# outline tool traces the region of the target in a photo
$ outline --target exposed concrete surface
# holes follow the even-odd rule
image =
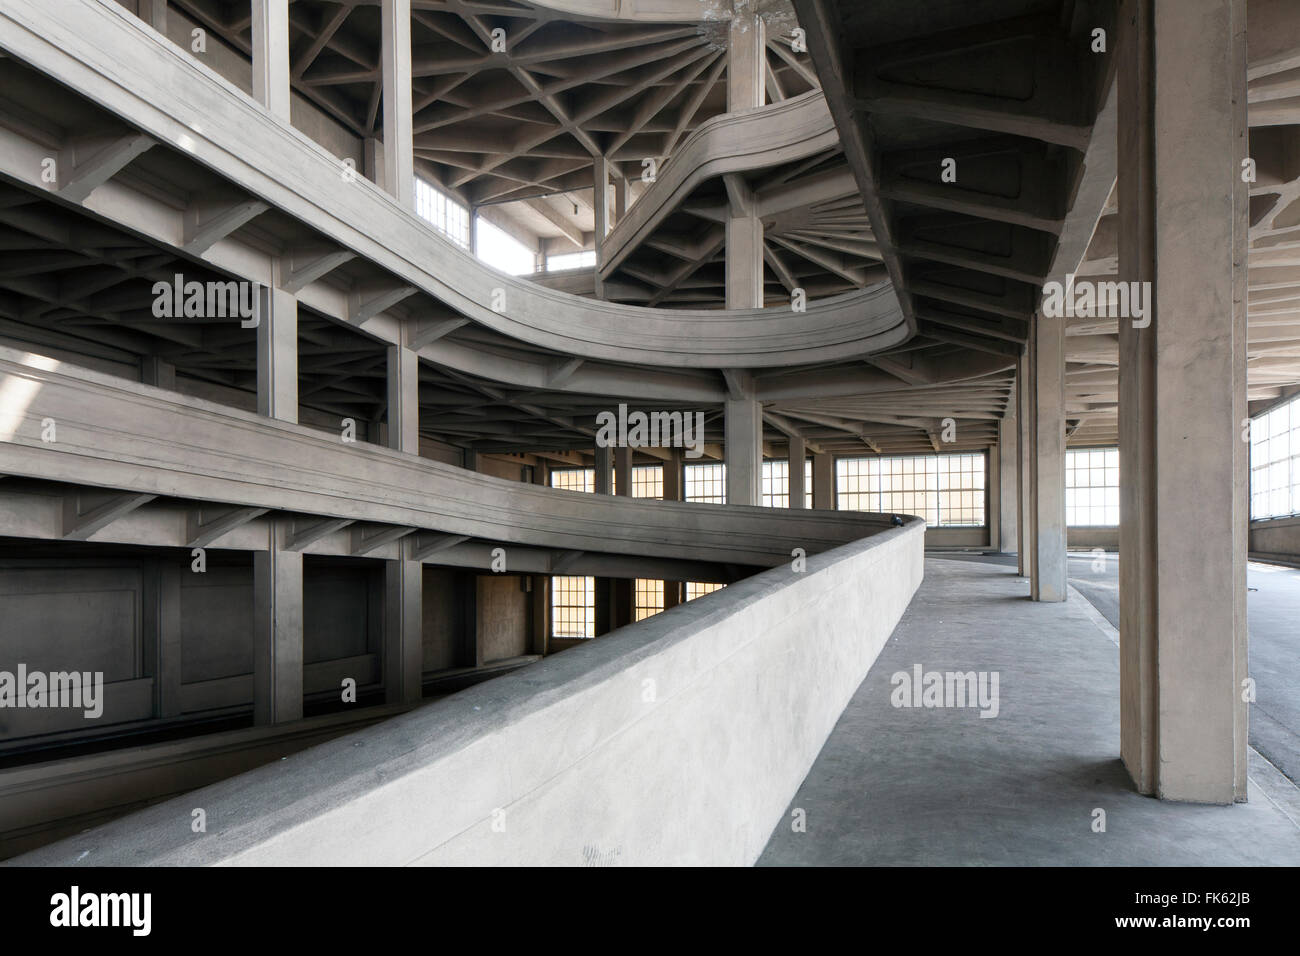
[[[11,861],[20,865],[105,865],[750,864],[757,859],[772,828],[921,582],[925,524],[914,518],[905,525],[807,559],[806,572],[781,566],[520,671],[265,767],[159,805]],[[208,832],[190,832],[191,809],[205,808]]]
[[[1228,807],[1164,803],[1137,794],[1119,760],[1118,652],[1079,600],[1050,604],[1029,602],[1025,580],[997,562],[956,561],[930,557],[919,594],[841,718],[760,859],[760,865],[1300,865],[1300,827],[1252,779],[1248,803]],[[919,663],[928,671],[996,671],[1000,673],[998,717],[984,720],[975,708],[892,708],[890,675]],[[806,832],[793,832],[790,813],[796,807],[806,812]],[[1106,833],[1092,832],[1095,808],[1106,810]]]

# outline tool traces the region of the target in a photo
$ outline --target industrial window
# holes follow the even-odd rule
[[[1250,424],[1250,471],[1251,519],[1284,517],[1300,514],[1300,396],[1252,420]]]
[[[1077,527],[1119,526],[1119,453],[1117,447],[1068,450],[1066,460],[1066,520],[1068,526]]]
[[[686,582],[686,600],[690,601],[721,589],[725,587],[725,584],[718,583],[696,582]]]
[[[417,214],[429,222],[440,232],[462,247],[469,248],[469,214],[467,208],[422,178],[415,176],[415,206]]]
[[[686,464],[684,470],[685,501],[725,504],[725,463],[706,463],[704,464]]]
[[[788,460],[767,460],[763,462],[762,485],[762,502],[763,506],[786,508],[790,507],[789,496],[789,467]],[[812,459],[805,459],[804,466],[805,508],[812,508]]]
[[[842,510],[911,514],[924,518],[930,526],[949,527],[983,526],[985,519],[985,454],[981,452],[940,455],[845,458],[836,461],[837,507]]]
[[[584,268],[593,268],[596,264],[596,253],[593,249],[582,252],[549,256],[546,260],[546,268],[548,272],[554,272]]]
[[[550,474],[551,487],[558,489],[590,493],[594,493],[594,468],[562,468],[552,470]]]
[[[648,465],[646,466],[634,466],[632,470],[632,497],[637,498],[663,499],[663,465]]]
[[[664,582],[660,580],[637,578],[635,582],[635,620],[639,621],[664,611]]]
[[[556,576],[551,579],[551,618],[552,626],[551,635],[555,638],[591,638],[595,636],[595,578],[580,576]]]
[[[537,269],[537,258],[534,251],[503,230],[479,216],[477,220],[477,228],[478,232],[476,246],[477,257],[483,262],[492,267],[511,275],[522,275],[534,273]]]

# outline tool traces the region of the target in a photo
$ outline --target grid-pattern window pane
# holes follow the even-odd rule
[[[1300,396],[1251,421],[1250,432],[1251,445],[1250,456],[1251,519],[1260,519],[1291,516],[1300,513]]]
[[[789,460],[764,460],[762,483],[762,502],[763,506],[786,508],[790,507],[789,494]],[[804,486],[805,508],[812,508],[812,460],[805,458],[804,465]]]
[[[564,468],[560,469],[553,469],[550,474],[551,487],[558,489],[590,493],[594,493],[594,468]]]
[[[690,601],[726,587],[726,585],[719,583],[697,582],[686,582],[686,600]]]
[[[663,465],[648,465],[646,466],[634,466],[632,470],[632,497],[637,498],[644,498],[663,499]]]
[[[1113,527],[1119,525],[1119,448],[1068,449],[1066,459],[1066,525],[1073,527]]]
[[[762,506],[785,508],[789,507],[789,477],[787,460],[764,460],[762,470]]]
[[[684,468],[684,477],[685,501],[725,504],[725,463],[705,463],[703,464],[687,464]]]
[[[584,268],[590,268],[596,266],[596,254],[594,250],[550,256],[546,260],[546,268],[548,272],[554,272]]]
[[[580,576],[556,576],[551,579],[552,627],[552,638],[591,638],[595,636],[595,578]]]
[[[415,208],[418,215],[433,225],[436,229],[461,246],[467,248],[469,244],[469,214],[468,209],[422,178],[415,177]]]
[[[645,579],[635,579],[635,620],[639,621],[664,611],[664,584],[663,580]]]
[[[942,455],[843,458],[836,461],[837,507],[842,510],[911,514],[923,517],[930,526],[950,527],[983,526],[985,521],[985,454],[981,452]]]

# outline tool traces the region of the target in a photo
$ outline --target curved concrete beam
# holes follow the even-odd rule
[[[607,278],[634,249],[703,182],[730,173],[760,169],[806,158],[839,146],[839,133],[820,89],[769,106],[716,116],[697,127],[659,172],[655,181],[604,240],[600,275]]]
[[[727,21],[731,18],[730,4],[725,0],[531,0],[531,6],[573,18],[647,23],[678,22],[682,23]]]
[[[864,356],[902,343],[912,334],[888,285],[810,303],[796,323],[788,310],[696,311],[659,310],[581,299],[497,272],[451,242],[368,180],[347,174],[339,160],[120,7],[83,0],[47,4],[26,0],[13,0],[0,11],[0,46],[76,89],[95,90],[97,103],[262,200],[391,273],[396,279],[441,300],[468,317],[511,338],[577,357],[630,364],[685,368],[765,368],[837,361]]]

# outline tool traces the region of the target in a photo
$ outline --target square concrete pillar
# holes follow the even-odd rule
[[[418,355],[414,350],[399,346],[389,346],[387,366],[387,393],[388,397],[387,416],[387,435],[389,447],[411,454],[419,454],[419,370]]]
[[[380,60],[382,81],[384,188],[405,208],[414,208],[414,192],[411,38],[411,0],[381,0]]]
[[[1023,577],[1029,576],[1032,523],[1030,517],[1031,497],[1029,491],[1030,483],[1029,468],[1032,445],[1029,434],[1030,412],[1030,392],[1028,372],[1028,355],[1026,350],[1017,361],[1016,376],[1016,460],[1016,496],[1018,504],[1017,540],[1018,574]]]
[[[1121,755],[1139,790],[1169,799],[1220,804],[1246,799],[1247,707],[1241,684],[1247,678],[1246,563],[1248,444],[1241,439],[1246,415],[1246,267],[1249,197],[1241,172],[1247,154],[1246,3],[1242,0],[1122,0],[1117,40],[1119,132],[1120,281],[1151,283],[1148,315],[1119,323],[1119,428],[1121,475],[1120,578]]]
[[[837,506],[835,499],[835,463],[833,455],[829,453],[816,453],[812,456],[813,466],[813,508],[820,510],[834,510]]]
[[[791,437],[788,442],[788,477],[789,507],[803,509],[806,505],[805,471],[806,449],[806,443],[804,439],[799,437]]]
[[[288,0],[251,0],[252,68],[253,98],[266,107],[269,112],[286,122],[290,122],[290,78]]]
[[[254,613],[253,617],[254,679],[254,717],[257,724],[274,724],[299,719],[303,716],[303,554],[283,549],[289,525],[283,518],[268,521],[267,549],[254,552]]]
[[[260,414],[283,421],[298,422],[298,335],[297,302],[294,296],[274,286],[258,289],[257,363],[258,409]]]
[[[1018,549],[1018,533],[1019,503],[1017,489],[1019,461],[1018,452],[1018,423],[1016,413],[1017,395],[1013,395],[1007,412],[999,422],[998,429],[999,438],[996,450],[998,482],[998,537],[991,545],[1001,553],[1011,553]]]
[[[614,449],[610,447],[598,447],[594,450],[594,476],[593,491],[598,494],[614,494],[614,480],[613,467]]]
[[[726,500],[729,505],[758,505],[761,501],[762,448],[762,407],[759,401],[751,398],[725,401],[725,434]]]
[[[765,23],[755,11],[753,0],[734,0],[732,17],[730,21],[727,74],[728,112],[735,112],[765,105],[766,34]]]
[[[413,703],[421,700],[423,658],[422,625],[423,563],[403,558],[384,561],[384,576],[385,590],[383,654],[385,700],[388,704]],[[404,553],[409,545],[405,540],[398,543]]]
[[[1030,426],[1031,455],[1029,460],[1031,507],[1030,573],[1031,598],[1036,601],[1055,602],[1066,601],[1068,594],[1065,510],[1065,318],[1046,318],[1040,313],[1034,316],[1031,328],[1029,356]]]
[[[669,452],[669,457],[663,463],[663,499],[670,501],[681,501],[683,494],[683,455],[680,450],[674,449]]]
[[[632,497],[632,449],[626,446],[614,449],[613,463],[614,471],[614,490],[617,495]]]

